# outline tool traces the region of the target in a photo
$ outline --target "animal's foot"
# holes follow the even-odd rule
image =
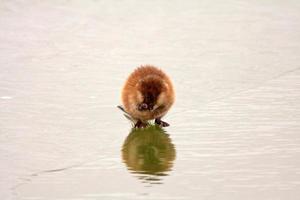
[[[143,122],[139,120],[140,121],[137,121],[134,127],[137,128],[143,128],[147,127],[147,123],[143,123]]]
[[[155,123],[160,126],[163,127],[168,127],[169,125],[169,123],[165,122],[160,119],[155,119]]]

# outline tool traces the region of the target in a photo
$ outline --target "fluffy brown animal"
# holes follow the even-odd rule
[[[122,91],[122,99],[125,111],[136,121],[135,127],[144,127],[147,125],[147,121],[150,120],[155,119],[155,123],[159,125],[165,127],[170,125],[166,122],[162,121],[161,119],[168,111],[174,102],[175,97],[174,92],[173,86],[168,76],[161,70],[153,66],[147,65],[138,68],[130,75],[126,82]]]

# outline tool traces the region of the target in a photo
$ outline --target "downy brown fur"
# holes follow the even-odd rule
[[[161,70],[153,66],[146,65],[138,68],[130,75],[126,82],[122,91],[122,99],[125,110],[131,115],[131,117],[138,121],[140,121],[144,123],[148,120],[159,119],[165,115],[170,108],[174,102],[174,90],[171,82],[168,76]]]

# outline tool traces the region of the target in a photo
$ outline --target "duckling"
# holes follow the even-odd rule
[[[153,66],[149,65],[145,65],[137,68],[134,72],[130,74],[123,88],[122,93],[122,100],[125,112],[133,118],[136,122],[135,127],[139,128],[147,126],[147,121],[154,119],[156,124],[163,127],[170,126],[167,122],[162,121],[161,119],[168,111],[171,107],[174,102],[175,98],[173,86],[171,81],[167,75],[161,70]]]

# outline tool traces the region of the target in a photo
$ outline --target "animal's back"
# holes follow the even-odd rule
[[[149,75],[155,75],[161,77],[163,79],[167,78],[166,77],[165,73],[161,71],[161,70],[153,66],[147,65],[143,66],[142,66],[136,69],[135,70],[129,77],[127,80],[127,84],[126,82],[125,87],[127,86],[134,87],[138,81],[139,81]]]

